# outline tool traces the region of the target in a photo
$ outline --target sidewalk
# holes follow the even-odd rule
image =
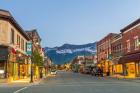
[[[10,82],[7,82],[7,80],[3,82],[0,82],[0,87],[8,87],[21,86],[26,86],[37,85],[44,79],[34,79],[34,82],[32,83],[30,83],[30,78],[25,78],[27,79],[21,79]]]
[[[3,83],[7,83],[7,79],[0,79],[0,84]]]
[[[30,78],[25,78],[27,79],[21,79],[10,82],[12,83],[30,83]],[[34,79],[34,83],[35,82],[39,80],[41,79]]]
[[[109,78],[120,80],[133,82],[140,83],[140,77],[134,77],[124,76],[118,75],[115,75],[111,76],[106,76]]]

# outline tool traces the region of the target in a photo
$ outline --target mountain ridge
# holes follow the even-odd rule
[[[90,43],[81,45],[67,44],[63,44],[63,45],[59,47],[49,48],[51,47],[47,47],[43,48],[45,49],[45,55],[46,55],[51,58],[52,61],[56,64],[62,64],[66,63],[70,61],[74,58],[79,55],[95,55],[96,53],[96,42],[92,43]]]

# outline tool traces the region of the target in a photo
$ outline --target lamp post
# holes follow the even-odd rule
[[[30,63],[31,69],[30,67],[31,71],[30,69],[31,73],[30,71],[31,74],[30,79],[30,83],[33,83],[33,43],[31,43],[31,65]]]
[[[33,61],[32,63],[33,59],[32,61],[33,53],[33,46],[32,42],[27,42],[27,54],[31,57],[30,70],[31,71],[30,74],[30,83],[33,83],[33,70],[32,65]]]
[[[31,83],[33,83],[33,68],[32,64],[33,66],[32,62],[33,64],[32,59],[32,55],[31,57],[31,66],[30,70],[31,68],[30,72],[31,70],[30,82]]]

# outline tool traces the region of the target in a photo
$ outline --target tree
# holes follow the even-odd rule
[[[44,65],[43,58],[40,54],[38,50],[35,50],[32,55],[32,61],[35,65],[39,66],[43,66]]]

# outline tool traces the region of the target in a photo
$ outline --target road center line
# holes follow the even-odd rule
[[[18,93],[23,90],[28,88],[29,87],[26,87],[22,88],[12,93]]]

